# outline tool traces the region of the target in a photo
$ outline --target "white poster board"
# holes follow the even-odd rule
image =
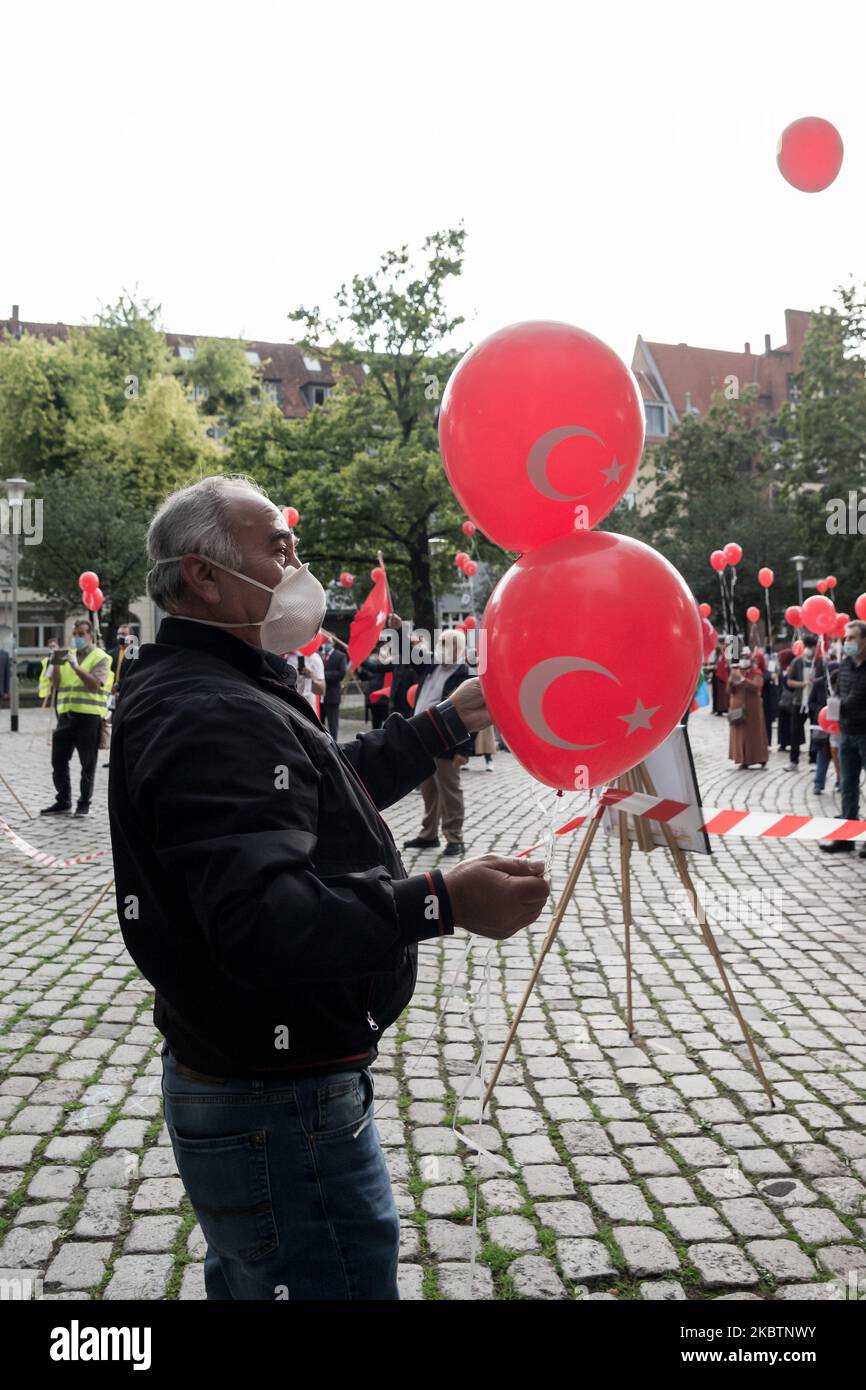
[[[656,793],[659,797],[686,804],[688,809],[666,822],[681,849],[694,853],[707,854],[712,853],[708,836],[702,829],[703,818],[700,794],[686,726],[680,723],[660,746],[643,761]],[[602,821],[602,829],[609,835],[619,836],[620,822],[617,808],[611,807],[605,810]],[[660,823],[647,817],[642,821],[650,835],[654,847],[667,845]],[[633,825],[629,822],[629,838],[633,844],[637,843]]]

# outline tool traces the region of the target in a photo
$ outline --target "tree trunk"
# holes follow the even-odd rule
[[[410,586],[414,626],[424,628],[432,634],[436,626],[436,612],[432,590],[428,539],[425,531],[422,535],[414,535],[409,542],[409,558]]]

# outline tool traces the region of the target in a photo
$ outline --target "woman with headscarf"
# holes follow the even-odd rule
[[[729,744],[729,757],[737,763],[739,770],[744,770],[754,763],[766,768],[769,751],[761,694],[764,679],[748,647],[742,647],[738,661],[732,665],[729,684],[729,708],[727,717],[730,725]]]

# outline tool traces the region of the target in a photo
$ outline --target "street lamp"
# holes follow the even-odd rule
[[[801,607],[803,603],[803,572],[807,557],[802,555],[797,555],[790,558],[795,566],[797,574],[798,588],[798,602]]]
[[[23,506],[25,491],[33,485],[22,478],[5,479],[9,512],[11,540],[11,625],[12,631],[10,681],[10,732],[19,732],[19,693],[17,668],[18,634],[18,537],[22,530],[23,518]]]

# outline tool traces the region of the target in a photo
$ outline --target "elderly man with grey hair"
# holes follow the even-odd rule
[[[381,812],[431,775],[437,759],[490,723],[478,680],[465,680],[409,719],[394,713],[381,728],[338,746],[295,688],[295,673],[279,655],[311,641],[324,617],[325,591],[296,553],[295,540],[276,506],[249,480],[216,475],[168,497],[149,527],[149,593],[166,614],[154,643],[143,645],[120,700],[112,740],[109,804],[118,914],[127,948],[156,993],[154,1020],[163,1035],[163,1106],[177,1166],[206,1240],[205,1281],[208,1299],[372,1300],[397,1298],[398,1217],[373,1116],[371,1068],[379,1041],[413,996],[419,942],[451,935],[458,926],[492,939],[506,939],[537,918],[548,894],[541,863],[489,856],[408,877]]]

